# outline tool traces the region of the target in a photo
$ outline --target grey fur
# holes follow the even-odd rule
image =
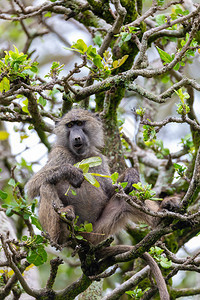
[[[61,244],[67,241],[68,237],[67,225],[59,217],[53,207],[53,203],[65,210],[69,210],[73,218],[75,214],[79,216],[79,223],[86,221],[93,223],[93,234],[86,234],[85,237],[95,244],[106,238],[111,234],[113,234],[126,225],[129,219],[136,221],[143,220],[152,225],[155,219],[132,207],[115,193],[114,188],[110,179],[101,177],[97,178],[100,184],[99,189],[93,186],[85,180],[81,170],[77,169],[74,164],[86,158],[99,155],[102,159],[102,165],[91,168],[91,172],[108,175],[110,175],[107,158],[101,154],[100,149],[104,146],[103,137],[103,131],[101,122],[97,119],[95,115],[87,111],[80,109],[73,109],[64,116],[56,126],[55,133],[57,136],[57,140],[51,151],[47,164],[36,174],[30,180],[27,185],[28,195],[30,199],[40,195],[39,220],[46,231],[48,231],[52,239]],[[80,128],[80,134],[87,146],[82,154],[78,155],[78,150],[72,148],[70,137],[70,128],[67,128],[66,123],[81,121],[85,123]],[[127,190],[125,192],[129,193],[133,183],[139,182],[139,175],[135,169],[130,168],[121,176],[120,181],[128,181]],[[70,191],[66,197],[65,194],[70,184],[78,195],[74,196]],[[154,202],[150,207],[155,211],[160,208]]]

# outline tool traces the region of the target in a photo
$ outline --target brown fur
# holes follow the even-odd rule
[[[85,237],[93,243],[96,244],[116,232],[127,224],[128,218],[136,221],[143,220],[152,225],[154,219],[150,217],[129,205],[115,193],[114,188],[110,179],[101,177],[96,178],[100,184],[99,188],[94,187],[84,179],[82,172],[73,165],[83,159],[94,156],[100,156],[102,159],[102,165],[91,168],[89,172],[110,175],[110,173],[106,157],[101,154],[100,150],[103,146],[103,135],[102,124],[95,115],[84,110],[80,109],[73,109],[62,118],[55,128],[55,132],[57,136],[57,142],[53,147],[46,165],[36,174],[32,178],[27,184],[29,198],[40,196],[39,218],[42,225],[46,231],[48,231],[53,240],[61,244],[67,241],[68,237],[67,225],[59,217],[55,211],[52,204],[55,203],[57,207],[62,207],[70,213],[70,218],[74,218],[74,215],[79,216],[79,223],[86,221],[93,223],[93,230],[95,234],[86,234]],[[80,154],[73,153],[71,142],[69,138],[71,129],[66,126],[69,122],[76,122],[83,120],[84,124],[80,129],[80,134],[81,138],[85,138],[87,145],[85,152]],[[135,169],[130,168],[121,176],[120,181],[128,181],[128,187],[126,192],[132,188],[132,184],[139,182],[139,176]],[[65,194],[70,184],[76,192],[76,197],[70,191],[67,196]],[[159,210],[158,205],[153,210]]]

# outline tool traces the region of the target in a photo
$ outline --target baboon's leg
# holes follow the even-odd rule
[[[128,204],[124,199],[120,197],[116,194],[109,200],[102,213],[98,220],[97,220],[93,226],[93,233],[86,238],[94,244],[96,244],[107,238],[108,236],[113,234],[125,227],[129,220],[136,222],[143,221],[152,226],[155,223],[156,219],[144,213]],[[145,204],[154,211],[158,210],[157,203],[155,207],[154,201],[151,208],[149,203]]]
[[[122,200],[118,198],[117,198],[115,194],[108,202],[99,218],[98,219],[93,226],[93,233],[86,238],[94,244],[97,244],[108,237],[108,236],[113,234],[119,230],[119,228],[123,228],[124,226],[127,222],[129,211],[127,211],[126,206],[127,204]]]
[[[44,229],[49,233],[51,238],[56,242],[60,244],[62,244],[66,242],[68,235],[67,224],[63,222],[55,211],[53,207],[53,203],[55,203],[58,207],[63,205],[62,204],[62,203],[58,196],[57,192],[54,185],[53,185],[46,183],[41,186],[40,191],[40,200],[39,215],[39,219]]]

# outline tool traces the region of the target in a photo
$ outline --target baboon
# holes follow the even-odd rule
[[[102,165],[91,168],[91,172],[107,175],[111,175],[110,174],[107,158],[100,153],[104,143],[102,124],[99,118],[94,114],[82,109],[72,109],[56,124],[55,133],[57,136],[57,140],[50,153],[47,164],[36,174],[30,180],[27,185],[28,195],[30,199],[40,196],[39,217],[41,223],[43,227],[50,235],[52,239],[58,243],[62,244],[66,242],[69,235],[66,223],[63,222],[53,208],[53,203],[60,207],[62,211],[66,212],[69,219],[73,219],[79,215],[78,223],[83,223],[86,221],[93,224],[93,234],[86,234],[86,238],[95,245],[105,239],[110,235],[116,233],[120,228],[124,227],[129,219],[136,221],[142,220],[151,225],[153,224],[153,218],[134,208],[125,201],[116,196],[115,188],[113,186],[110,178],[97,177],[100,184],[99,188],[93,186],[85,180],[82,171],[73,165],[88,157],[99,156],[102,160]],[[120,182],[129,182],[124,190],[127,194],[133,189],[132,184],[140,181],[138,172],[133,168],[128,168],[120,178]],[[65,195],[70,184],[76,192],[76,196],[70,192]],[[157,204],[153,203],[152,206],[153,210],[158,210]]]

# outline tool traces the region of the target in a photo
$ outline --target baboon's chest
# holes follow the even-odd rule
[[[100,215],[108,199],[107,195],[106,195],[101,187],[97,188],[92,185],[86,181],[83,182],[80,188],[73,188],[71,185],[69,188],[69,183],[66,181],[62,181],[56,185],[57,191],[58,191],[58,195],[64,205],[65,206],[69,205],[73,205],[75,210],[75,214],[79,217],[79,223],[84,223],[85,221],[92,222],[92,223],[96,221]]]

